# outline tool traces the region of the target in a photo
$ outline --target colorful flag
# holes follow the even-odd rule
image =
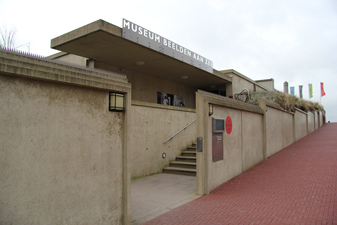
[[[294,95],[295,93],[295,87],[290,87],[290,94]]]
[[[322,98],[325,94],[326,96],[325,90],[324,92],[323,82],[319,83],[321,84],[321,96]]]
[[[303,96],[302,92],[303,86],[303,85],[299,85],[299,96],[302,100]]]
[[[312,84],[309,84],[309,98],[312,98],[313,96],[313,89]]]

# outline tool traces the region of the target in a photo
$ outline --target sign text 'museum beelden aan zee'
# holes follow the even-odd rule
[[[135,42],[144,46],[160,52],[194,66],[207,71],[213,74],[213,62],[204,57],[201,56],[181,46],[146,29],[138,25],[127,20],[123,19],[123,37],[131,41]]]

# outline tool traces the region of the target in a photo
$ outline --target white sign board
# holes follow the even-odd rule
[[[213,62],[206,58],[201,56],[198,54],[188,49],[187,49],[180,45],[167,39],[140,26],[134,23],[127,20],[123,19],[122,34],[123,38],[124,38],[152,49],[179,60],[194,66],[206,71],[213,73]]]

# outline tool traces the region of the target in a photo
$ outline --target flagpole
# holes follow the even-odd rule
[[[321,101],[322,93],[321,82],[320,84],[320,104],[321,106]]]

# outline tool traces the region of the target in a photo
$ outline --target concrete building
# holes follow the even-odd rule
[[[251,93],[261,93],[274,92],[274,79],[254,81],[234,70],[215,70],[210,60],[127,20],[123,20],[123,28],[118,27],[102,20],[99,20],[52,39],[50,47],[62,51],[47,58],[39,58],[4,50],[0,50],[1,108],[0,190],[0,223],[5,224],[130,224],[130,184],[132,179],[162,172],[167,167],[166,172],[179,172],[197,176],[197,194],[207,194],[216,187],[251,167],[283,148],[322,126],[322,112],[287,112],[274,102],[266,99],[258,98],[255,103],[245,102]],[[113,102],[120,103],[117,98],[124,102],[121,108],[109,108]],[[187,149],[199,140],[196,153]],[[178,157],[185,149],[187,156]],[[177,168],[178,163],[186,168]]]

